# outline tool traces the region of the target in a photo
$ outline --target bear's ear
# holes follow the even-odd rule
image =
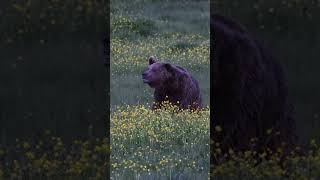
[[[149,65],[150,65],[156,62],[157,60],[154,56],[150,56],[152,57],[149,57],[148,62],[149,60]]]
[[[164,66],[165,67],[167,71],[172,72],[173,70],[173,66],[169,63],[165,63]]]

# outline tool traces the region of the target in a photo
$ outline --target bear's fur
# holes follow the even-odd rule
[[[293,109],[288,99],[288,91],[282,68],[270,51],[250,35],[246,29],[237,23],[220,15],[211,14],[211,22],[213,49],[213,67],[212,71],[213,75],[212,87],[213,121],[210,127],[221,126],[222,132],[212,134],[214,139],[222,144],[224,150],[231,148],[235,150],[244,150],[252,147],[250,146],[252,138],[258,138],[258,142],[255,147],[255,150],[262,151],[268,148],[274,150],[281,146],[282,142],[285,142],[288,148],[296,142],[294,119],[292,117],[293,113]]]
[[[202,108],[202,102],[200,90],[197,80],[194,79],[188,71],[181,67],[168,63],[163,62],[159,62],[155,57],[149,57],[149,65],[147,69],[143,72],[142,76],[143,82],[148,84],[151,87],[155,89],[154,94],[154,101],[153,109],[158,109],[163,101],[169,101],[170,103],[178,106],[182,109],[197,109]]]

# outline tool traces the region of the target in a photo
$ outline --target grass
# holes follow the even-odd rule
[[[201,43],[206,40],[204,37],[193,35],[188,36],[176,34],[174,34],[167,37],[163,37],[155,36],[146,38],[132,42],[116,38],[113,38],[111,42],[112,49],[111,62],[111,105],[132,104],[140,103],[141,104],[151,103],[153,100],[152,90],[141,81],[141,74],[148,64],[147,60],[149,56],[154,55],[171,63],[180,65],[188,69],[199,82],[203,97],[204,103],[208,105],[209,103],[209,88],[210,84],[209,73],[209,59],[208,61],[209,51],[208,44]],[[130,93],[128,93],[128,89],[130,89]]]
[[[292,149],[290,153],[283,157],[283,150],[280,146],[276,151],[271,151],[267,149],[264,152],[258,153],[252,149],[236,153],[231,149],[227,152],[220,152],[219,143],[216,142],[212,151],[213,154],[225,159],[218,165],[214,166],[212,173],[212,178],[218,180],[222,179],[227,180],[237,179],[242,180],[254,179],[255,180],[292,180],[313,179],[315,180],[320,178],[320,162],[319,164],[320,155],[319,146],[315,140],[311,140],[307,148],[309,150],[301,154],[301,148],[297,146],[296,148]]]
[[[165,103],[165,109],[153,111],[149,108],[142,105],[120,107],[113,111],[111,115],[111,171],[112,179],[133,179],[137,177],[140,179],[156,179],[165,178],[176,179],[179,177],[183,179],[194,179],[196,176],[199,179],[207,179],[209,170],[209,108],[199,112],[192,112],[186,111],[178,112],[178,108]]]
[[[108,175],[108,168],[107,164],[109,155],[110,153],[108,144],[106,139],[74,140],[71,144],[66,145],[64,140],[59,137],[54,136],[50,131],[46,131],[41,137],[35,138],[16,139],[15,145],[10,148],[0,146],[0,179],[78,179],[105,179]]]
[[[283,151],[280,146],[274,153],[267,149],[263,152],[256,152],[253,148],[242,152],[236,152],[231,149],[226,152],[221,151],[219,142],[213,142],[211,147],[209,143],[209,119],[210,109],[207,108],[201,111],[182,111],[166,102],[163,109],[154,111],[143,105],[121,106],[113,110],[110,116],[111,120],[111,147],[110,149],[106,139],[74,140],[69,148],[61,138],[54,136],[48,131],[41,137],[29,139],[17,139],[14,148],[0,147],[0,179],[60,179],[64,178],[71,179],[106,179],[108,171],[108,157],[111,149],[111,179],[208,179],[210,147],[215,158],[220,159],[220,164],[213,166],[212,179],[223,180],[231,180],[235,179],[244,180],[252,179],[257,180],[308,180],[320,178],[320,153],[319,142],[313,139],[309,142],[307,150],[301,154],[301,147],[294,148],[283,160]],[[216,133],[220,133],[223,129],[215,126]]]
[[[149,56],[154,55],[161,59],[186,68],[199,82],[203,96],[204,104],[209,105],[210,68],[209,57],[209,11],[208,2],[204,1],[197,3],[191,1],[175,2],[177,1],[163,3],[159,1],[133,1],[129,3],[122,1],[111,1],[111,87],[110,91],[111,95],[111,106],[114,106],[126,104],[130,105],[151,103],[153,101],[152,90],[142,82],[141,75],[143,71],[148,65],[147,60]],[[182,8],[190,9],[190,12],[182,11]]]
[[[165,110],[151,111],[149,106],[153,101],[153,90],[142,82],[141,75],[143,71],[148,65],[148,58],[153,55],[162,60],[184,67],[198,80],[203,97],[204,105],[209,106],[210,82],[209,41],[209,7],[207,1],[201,1],[197,3],[192,1],[129,1],[121,1],[111,0],[111,73],[110,92],[112,112],[111,117],[111,179],[208,179],[209,167],[209,109],[197,113],[186,111],[178,113],[176,108],[170,107]]]

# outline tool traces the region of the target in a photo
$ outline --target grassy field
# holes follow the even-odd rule
[[[178,113],[177,109],[167,104],[165,110],[153,111],[142,105],[122,107],[117,108],[111,115],[112,122],[111,133],[111,175],[112,179],[159,179],[163,178],[168,179],[207,179],[209,170],[209,109],[196,113],[187,111]]]
[[[111,106],[127,104],[131,105],[136,104],[144,104],[151,103],[153,99],[152,90],[142,82],[141,77],[142,71],[146,68],[148,64],[147,60],[149,56],[154,55],[159,58],[174,64],[177,64],[189,70],[199,82],[205,105],[209,105],[209,90],[210,82],[209,53],[209,7],[207,1],[194,2],[190,1],[181,2],[179,1],[168,2],[156,1],[132,1],[129,3],[122,1],[111,1],[111,74]]]
[[[208,179],[209,165],[209,109],[199,113],[184,112],[180,114],[171,108],[157,112],[150,111],[149,106],[153,100],[153,90],[142,82],[141,75],[143,71],[148,65],[148,58],[152,55],[165,61],[185,67],[199,82],[205,106],[209,105],[210,84],[209,49],[209,6],[208,1],[137,1],[125,1],[111,0],[111,80],[110,87],[112,112],[111,117],[111,179]]]

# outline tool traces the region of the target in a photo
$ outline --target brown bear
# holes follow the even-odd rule
[[[158,109],[163,101],[168,101],[174,105],[176,105],[182,109],[198,109],[202,108],[202,102],[200,90],[197,80],[195,80],[187,70],[179,66],[168,63],[163,62],[159,62],[155,57],[151,56],[148,60],[149,60],[149,65],[147,69],[143,72],[142,77],[143,82],[149,85],[150,87],[155,89],[154,94],[154,101],[153,109]]]
[[[258,138],[259,140],[255,150],[262,151],[268,148],[275,150],[285,142],[289,151],[296,141],[295,128],[295,122],[293,118],[293,107],[289,101],[287,85],[281,65],[269,49],[264,46],[261,42],[257,40],[241,25],[234,21],[217,14],[211,14],[211,28],[214,32],[211,41],[213,44],[212,78],[213,82],[212,90],[213,118],[211,127],[220,126],[223,132],[217,133],[211,133],[213,139],[221,143],[224,150],[232,149],[243,150],[250,148],[252,138]]]

